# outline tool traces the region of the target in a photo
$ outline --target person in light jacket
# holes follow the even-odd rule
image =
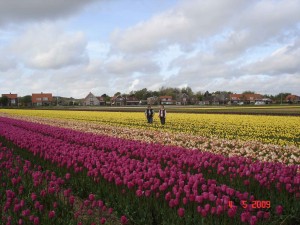
[[[158,115],[158,116],[160,119],[161,124],[164,125],[165,124],[166,116],[166,110],[165,110],[163,105],[161,105],[160,108]]]
[[[153,123],[154,110],[152,109],[150,105],[148,105],[147,109],[145,111],[145,115],[147,119],[148,123]]]

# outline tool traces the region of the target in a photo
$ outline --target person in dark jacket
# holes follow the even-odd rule
[[[153,123],[154,110],[152,109],[150,105],[148,105],[147,109],[145,111],[145,115],[147,119],[148,123]]]
[[[163,105],[161,105],[160,108],[158,115],[158,116],[160,119],[161,124],[164,125],[165,124],[166,116],[166,110],[165,110]]]

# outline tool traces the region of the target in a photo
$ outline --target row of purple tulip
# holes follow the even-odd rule
[[[163,199],[170,208],[175,208],[179,217],[184,217],[187,212],[194,211],[202,217],[226,215],[226,217],[233,218],[239,217],[241,222],[252,224],[271,220],[270,216],[276,218],[287,211],[293,209],[300,196],[300,183],[299,166],[288,166],[277,163],[270,163],[254,162],[249,159],[240,157],[227,158],[223,156],[195,150],[188,150],[177,147],[169,147],[156,144],[147,144],[139,142],[89,134],[71,130],[6,118],[0,118],[1,123],[4,129],[0,130],[0,135],[11,141],[20,147],[28,150],[34,154],[61,167],[65,167],[77,173],[84,171],[98,183],[103,179],[135,193],[137,198],[145,197],[150,198],[154,196],[157,200]],[[253,209],[251,202],[264,197],[272,200],[272,209]],[[268,193],[276,193],[277,190],[282,194],[277,196],[261,196]],[[237,207],[240,201],[250,202],[246,207]],[[232,207],[228,207],[231,201],[235,203]],[[285,207],[280,206],[281,201]]]

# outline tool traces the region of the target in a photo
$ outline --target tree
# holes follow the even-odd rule
[[[154,91],[153,90],[152,95],[157,97],[161,95],[160,94],[158,91]]]
[[[134,96],[135,94],[135,97],[139,100],[145,100],[146,98],[147,92],[148,92],[147,88],[143,88],[143,89],[135,91]]]
[[[190,87],[186,87],[181,89],[181,93],[184,93],[190,96],[192,96],[194,94],[191,88]]]
[[[256,92],[252,91],[247,90],[249,91],[245,91],[241,94],[256,94],[254,93]]]
[[[103,97],[106,105],[106,102],[109,102],[111,99],[111,97],[109,96],[105,93],[100,96]],[[115,93],[118,94],[118,93],[119,92]]]
[[[103,99],[105,99],[105,102],[109,102],[111,99],[111,97],[107,96]]]
[[[148,97],[152,97],[153,96],[153,92],[149,90],[149,91],[146,92],[143,98],[144,99],[146,100]]]
[[[9,101],[8,97],[7,96],[3,96],[0,98],[0,102],[2,106],[7,106]]]
[[[121,95],[121,92],[117,92],[113,95],[116,96]]]
[[[164,86],[159,89],[160,95],[165,96],[172,96],[173,100],[174,99],[176,98],[176,94],[177,90],[179,90],[178,88],[176,91],[176,88],[168,87],[164,87]]]
[[[21,99],[21,101],[22,105],[27,106],[31,104],[32,102],[32,97],[29,95],[25,95],[27,96],[23,96]]]
[[[207,91],[206,91],[203,96],[206,97],[208,97],[212,95]]]
[[[284,102],[287,96],[292,94],[290,93],[280,93],[276,95],[274,96],[276,97],[274,97],[276,101],[276,102],[280,103]]]
[[[198,99],[196,100],[202,101],[203,99],[203,93],[200,91],[198,91],[195,95],[195,97]]]

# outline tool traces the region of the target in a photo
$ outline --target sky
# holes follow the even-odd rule
[[[117,92],[126,93],[144,88],[155,91],[163,86],[183,88],[189,86],[196,92],[230,91],[237,93],[250,90],[263,94],[277,94],[281,92],[289,92],[300,96],[300,0],[150,0],[53,0],[49,1],[31,0],[22,1],[16,0],[0,0],[0,93],[16,93],[21,96],[42,92],[50,92],[56,96],[83,98],[90,92],[96,95],[106,94],[111,95]]]

